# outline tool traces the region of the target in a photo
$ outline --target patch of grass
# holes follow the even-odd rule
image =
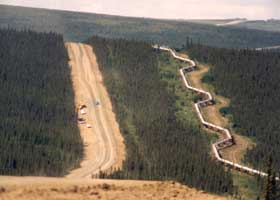
[[[168,86],[171,91],[174,87],[176,88],[175,92],[176,98],[176,105],[177,111],[176,115],[177,119],[184,123],[193,124],[195,124],[195,126],[199,126],[200,124],[196,114],[193,109],[189,109],[193,107],[193,103],[202,100],[201,96],[194,93],[182,86],[182,81],[180,76],[178,72],[180,68],[185,67],[182,63],[170,56],[169,53],[162,53],[161,56],[160,72],[162,77],[162,80],[166,81]],[[205,136],[209,137],[208,138],[209,143],[213,143],[217,141],[220,137],[216,134],[207,134],[205,131]]]
[[[196,98],[201,98],[184,87],[183,88],[181,78],[179,74],[179,69],[183,67],[182,63],[170,56],[169,53],[162,53],[160,58],[161,62],[159,66],[160,68],[161,79],[165,82],[167,83],[167,87],[168,87],[170,91],[174,91],[174,87],[175,89],[176,103],[176,110],[177,110],[176,114],[177,120],[181,121],[183,123],[195,124],[195,126],[199,126],[199,122],[195,113],[192,108],[193,105],[192,105],[194,101],[199,100]]]
[[[233,176],[234,187],[235,186],[239,187],[238,188],[237,194],[235,195],[235,199],[242,200],[257,200],[261,199],[262,195],[262,189],[263,185],[262,180],[252,176],[241,174],[238,172],[232,172]]]

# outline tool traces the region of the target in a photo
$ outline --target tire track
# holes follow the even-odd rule
[[[117,147],[115,139],[115,138],[109,136],[113,134],[113,130],[112,126],[109,126],[108,122],[112,122],[108,117],[108,110],[103,104],[99,106],[105,108],[100,110],[101,111],[101,115],[104,123],[105,124],[104,127],[107,133],[104,137],[106,136],[106,140],[113,148],[110,148],[110,156],[113,158],[107,157],[107,160],[102,163],[103,168],[101,169],[104,170],[108,170],[116,161],[114,158],[116,157],[116,153],[118,152],[114,151],[115,148],[116,151]],[[96,85],[98,84],[102,85],[102,76],[98,77],[94,71],[101,71],[97,68],[99,67],[93,64],[94,57],[93,59],[93,54],[91,54],[88,52],[92,50],[90,49],[85,49],[86,47],[84,49],[86,54],[89,59],[90,65],[97,69],[90,68],[90,69],[89,73],[93,74],[93,78],[94,77],[96,81]],[[105,92],[100,90],[100,87],[96,87],[96,92],[100,98],[101,102],[105,102],[109,100],[107,99],[106,99],[103,97],[108,95],[103,93]]]
[[[95,138],[93,152],[90,153],[91,157],[87,158],[87,160],[83,160],[81,164],[81,168],[73,170],[67,177],[70,178],[89,178],[94,175],[98,175],[100,171],[107,171],[114,167],[118,168],[121,167],[121,163],[124,158],[124,148],[123,139],[120,141],[121,136],[118,125],[115,118],[111,117],[113,116],[109,98],[105,88],[102,82],[102,76],[96,62],[93,61],[94,57],[91,46],[79,43],[71,43],[67,45],[70,57],[73,63],[72,67],[75,74],[74,74],[77,78],[74,77],[79,87],[76,92],[80,92],[83,97],[82,103],[87,105],[87,113],[86,118],[91,122],[92,128],[90,129],[84,129],[89,134],[93,134]],[[84,142],[86,145],[86,136]]]

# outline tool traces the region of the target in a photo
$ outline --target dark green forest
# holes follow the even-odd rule
[[[97,37],[93,37],[87,42],[92,45],[97,56],[100,67],[108,90],[111,97],[116,115],[126,142],[127,154],[127,158],[122,171],[118,171],[108,177],[110,178],[160,180],[175,180],[193,187],[216,193],[229,193],[233,192],[233,185],[230,173],[225,171],[223,167],[212,159],[209,154],[210,150],[210,138],[202,131],[192,106],[193,94],[184,88],[178,75],[178,69],[181,67],[179,63],[174,64],[175,61],[167,54],[162,54],[152,49],[150,44],[142,42],[119,40],[102,39]]]
[[[198,45],[189,45],[187,51],[192,57],[204,62],[211,64],[210,73],[203,79],[214,85],[216,92],[231,99],[231,103],[230,108],[221,111],[226,112],[233,118],[232,123],[232,127],[239,133],[250,137],[257,142],[257,146],[247,152],[245,162],[249,162],[255,167],[265,169],[264,165],[269,155],[273,155],[273,167],[275,171],[280,168],[280,89],[280,53],[265,51],[239,50],[221,49]]]
[[[133,39],[149,41],[156,43],[168,45],[171,47],[181,48],[185,41],[186,37],[191,37],[195,41],[201,41],[208,45],[217,47],[238,48],[255,48],[259,47],[279,45],[280,37],[280,33],[257,30],[251,30],[246,28],[230,27],[220,27],[204,24],[199,24],[181,20],[160,20],[140,18],[124,17],[88,13],[84,13],[39,9],[8,6],[0,5],[0,27],[8,27],[15,28],[19,30],[25,29],[29,29],[41,32],[43,31],[47,32],[52,31],[62,34],[67,41],[76,41],[80,42],[85,40],[94,35],[109,38],[116,38]]]
[[[21,175],[60,176],[66,174],[69,169],[79,166],[79,162],[82,155],[82,143],[76,121],[76,117],[74,105],[74,99],[67,52],[64,46],[63,36],[53,33],[37,33],[30,31],[23,31],[19,32],[11,30],[0,30],[0,105],[0,174],[5,175]]]

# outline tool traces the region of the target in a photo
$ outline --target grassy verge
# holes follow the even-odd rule
[[[191,124],[194,126],[200,126],[200,122],[197,117],[197,116],[193,107],[193,103],[196,98],[201,98],[197,96],[197,94],[192,92],[185,87],[180,76],[179,71],[182,67],[185,67],[189,64],[184,64],[176,59],[172,58],[169,53],[161,53],[159,61],[159,69],[161,78],[167,85],[168,90],[174,93],[176,101],[176,111],[177,109],[176,115],[177,119],[181,122]],[[218,134],[207,134],[207,132],[203,132],[208,136],[208,138],[212,143],[218,139]]]
[[[238,187],[238,193],[235,198],[239,200],[256,200],[261,199],[262,195],[263,188],[262,187],[263,183],[255,177],[239,173],[240,172],[236,172],[232,171],[234,186]]]

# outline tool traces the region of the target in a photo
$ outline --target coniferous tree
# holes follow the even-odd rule
[[[0,106],[0,175],[26,175],[49,176],[61,176],[66,174],[72,168],[79,166],[79,162],[82,155],[82,143],[76,121],[74,98],[68,61],[68,55],[64,45],[63,36],[53,33],[38,33],[31,31],[17,31],[9,29],[0,30]]]
[[[279,124],[280,118],[280,84],[279,80],[280,76],[280,53],[268,51],[258,51],[246,49],[232,49],[216,48],[200,45],[196,45],[186,50],[192,58],[210,65],[210,71],[202,80],[213,85],[217,94],[225,96],[231,100],[229,108],[222,108],[221,112],[229,117],[231,122],[231,126],[236,132],[256,139],[257,145],[247,151],[245,155],[245,160],[253,165],[253,167],[266,171],[266,166],[262,159],[269,151],[273,156],[272,168],[275,170],[280,168],[280,148],[279,143],[280,139],[279,134],[280,128]]]
[[[264,196],[265,200],[276,200],[274,199],[273,198],[273,193],[275,192],[274,189],[275,189],[274,186],[273,176],[272,169],[272,159],[270,156],[267,162],[267,175],[265,189],[265,194]]]
[[[97,56],[98,62],[111,98],[116,115],[126,142],[127,158],[123,165],[123,169],[118,171],[106,177],[111,178],[134,179],[163,180],[175,180],[193,187],[217,193],[232,193],[233,189],[232,179],[230,173],[224,170],[223,166],[211,159],[209,152],[211,149],[209,139],[202,129],[195,113],[192,109],[192,101],[194,97],[192,93],[184,88],[178,75],[178,71],[182,64],[178,61],[173,59],[169,54],[165,54],[152,49],[150,44],[144,42],[140,42],[123,40],[113,40],[96,37],[92,37],[88,42],[93,48]],[[171,62],[176,62],[176,66],[170,67]]]

